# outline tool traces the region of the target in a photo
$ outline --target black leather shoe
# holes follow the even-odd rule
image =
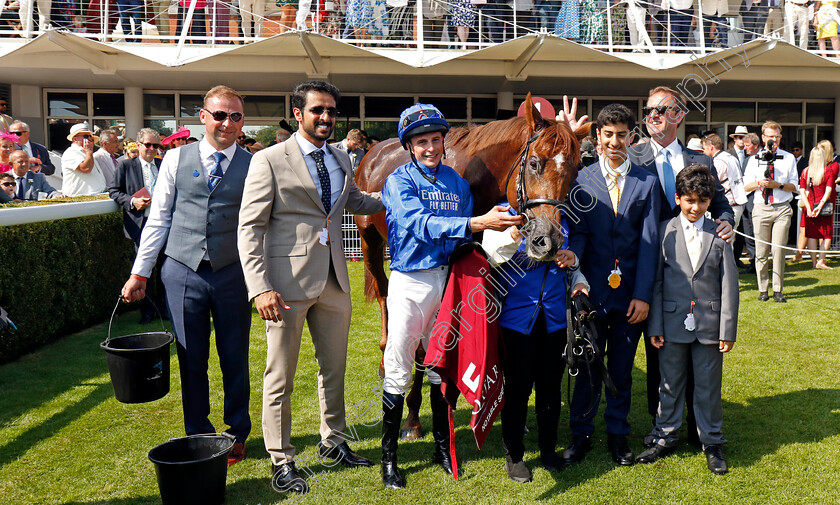
[[[634,463],[634,456],[629,447],[626,436],[620,435],[608,434],[607,446],[612,458],[615,463],[624,466],[632,466]]]
[[[774,293],[773,298],[775,302],[782,303],[786,303],[787,301],[785,297],[783,296],[781,292],[776,292],[778,293]]]
[[[373,465],[371,461],[353,452],[345,441],[337,446],[329,447],[322,442],[318,446],[318,453],[320,458],[326,459],[332,461],[337,461],[347,466],[354,466],[369,467]]]
[[[709,445],[704,448],[704,452],[706,456],[709,470],[716,475],[722,475],[728,472],[728,467],[723,455],[721,445]]]
[[[304,495],[309,491],[306,481],[302,478],[297,470],[294,462],[277,465],[272,465],[272,489],[278,492],[292,492]]]
[[[758,301],[764,302],[769,300],[769,297],[766,291],[764,292],[760,292],[759,296],[758,297]]]
[[[559,456],[553,451],[549,453],[541,454],[541,462],[544,469],[550,472],[559,472],[565,469],[566,465],[564,459]]]
[[[570,445],[563,453],[563,459],[566,466],[567,466],[581,462],[584,458],[587,452],[591,451],[591,437],[579,435],[574,437]]]
[[[674,452],[674,447],[668,447],[656,444],[653,444],[636,457],[636,462],[638,463],[647,464],[652,463]]]

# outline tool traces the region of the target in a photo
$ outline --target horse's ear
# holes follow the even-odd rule
[[[585,137],[591,134],[591,129],[593,122],[588,122],[579,126],[577,130],[574,131],[574,134],[580,142],[584,137]]]
[[[535,133],[543,129],[545,125],[545,122],[540,112],[533,103],[530,92],[528,92],[525,102],[525,117],[531,134]]]

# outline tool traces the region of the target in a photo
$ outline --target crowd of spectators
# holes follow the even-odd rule
[[[484,42],[497,43],[531,32],[547,32],[586,44],[630,45],[635,51],[643,51],[647,41],[676,50],[686,46],[699,46],[703,42],[708,46],[730,46],[764,36],[781,38],[804,49],[818,50],[825,57],[829,40],[833,51],[840,51],[838,0],[704,0],[675,0],[668,2],[652,2],[644,0],[422,0],[424,40],[430,43],[444,42],[443,47],[467,49],[467,43]],[[293,29],[313,30],[335,38],[359,40],[360,45],[418,40],[417,2],[406,0],[280,0],[268,3],[264,0],[196,0],[188,32],[191,42],[235,43],[258,37],[270,36]],[[113,40],[128,42],[175,40],[181,33],[190,9],[190,0],[94,0],[89,2],[70,0],[21,0],[7,4],[0,19],[5,29],[14,28],[23,36],[49,26],[81,33],[99,34]]]

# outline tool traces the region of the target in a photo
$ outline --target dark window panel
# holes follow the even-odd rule
[[[171,94],[144,94],[143,102],[144,112],[144,116],[161,117],[175,117],[175,97]]]
[[[365,99],[365,113],[366,117],[389,117],[398,118],[402,111],[414,104],[412,97],[387,97],[367,96]]]
[[[123,94],[111,93],[93,93],[93,98],[94,116],[99,116],[114,117],[125,116],[125,103]]]
[[[87,97],[86,93],[47,93],[49,116],[88,116]]]
[[[496,98],[488,97],[472,97],[472,118],[485,119],[492,119],[496,117],[497,106],[497,102]]]
[[[735,122],[739,124],[755,122],[755,102],[750,101],[746,102],[711,102],[711,118],[712,122]]]
[[[466,119],[467,115],[467,101],[466,97],[420,97],[419,102],[424,103],[431,104],[435,106],[443,113],[444,117],[454,119]]]
[[[341,118],[358,118],[361,114],[360,102],[361,100],[359,96],[342,96],[341,100],[338,106]]]
[[[203,97],[200,95],[181,95],[180,100],[180,115],[184,117],[198,117],[199,111],[203,106]]]
[[[802,106],[801,102],[774,102],[770,103],[758,103],[758,118],[760,122],[771,120],[781,123],[798,123],[802,122]]]
[[[834,123],[835,119],[835,103],[806,103],[806,123]]]
[[[253,117],[285,117],[285,98],[282,96],[257,96],[249,96],[245,98],[244,110],[246,118]]]

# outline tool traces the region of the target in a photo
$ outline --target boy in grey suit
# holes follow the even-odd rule
[[[726,474],[727,466],[722,453],[722,409],[721,404],[722,354],[732,350],[736,338],[739,297],[738,274],[731,245],[717,236],[715,223],[704,216],[715,193],[715,181],[706,166],[694,164],[681,171],[676,178],[676,202],[682,212],[661,226],[661,259],[654,287],[647,332],[652,345],[659,349],[661,380],[659,390],[660,401],[655,427],[648,438],[647,449],[637,457],[637,463],[651,463],[672,452],[676,446],[683,413],[683,400],[687,376],[693,363],[695,388],[694,393],[694,409],[699,437],[706,455],[709,469],[716,474]]]

